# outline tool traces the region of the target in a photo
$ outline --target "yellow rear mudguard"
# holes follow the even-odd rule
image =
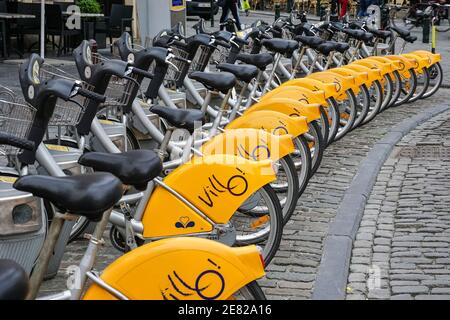
[[[221,154],[198,157],[193,157],[190,162],[185,163],[173,171],[164,179],[164,183],[181,195],[213,222],[219,224],[226,224],[239,207],[253,194],[262,187],[276,179],[272,161],[267,160],[257,161],[251,161],[238,156]],[[144,213],[142,220],[144,228],[143,234],[145,238],[173,236],[186,234],[208,232],[212,230],[212,224],[160,185],[157,186],[151,196]]]
[[[419,50],[411,52],[411,54],[418,55],[424,57],[425,57],[428,59],[428,63],[431,65],[441,61],[441,59],[442,59],[440,54],[434,54],[431,52],[423,50]]]
[[[349,77],[353,77],[354,81],[354,85],[351,87],[356,95],[357,94],[358,94],[360,90],[360,86],[361,86],[367,82],[368,78],[368,73],[364,71],[360,71],[349,69],[342,67],[337,67],[339,68],[334,68],[327,70],[332,73],[336,73],[340,75]]]
[[[104,282],[131,300],[221,300],[230,298],[239,290],[249,283],[264,276],[264,268],[258,251],[255,246],[232,248],[215,241],[192,237],[182,237],[178,238],[166,239],[146,244],[131,251],[118,258],[103,271],[101,278]],[[84,296],[83,300],[113,300],[117,298],[96,283],[89,287]]]
[[[306,117],[301,116],[299,117],[291,117],[283,113],[272,111],[257,111],[246,114],[234,120],[227,125],[225,129],[233,129],[246,128],[263,129],[275,135],[283,135],[288,134],[294,137],[297,137],[309,131]]]
[[[394,59],[389,59],[385,56],[371,56],[369,57],[364,59],[364,60],[373,61],[377,61],[386,64],[390,67],[391,71],[389,72],[391,73],[395,71],[401,72],[405,70],[405,65],[401,63],[401,61]]]
[[[249,128],[235,129],[225,130],[225,132],[214,137],[203,145],[200,150],[204,155],[225,154],[230,154],[243,157],[247,159],[257,161],[270,159],[268,160],[276,161],[294,152],[295,150],[291,135],[274,135],[264,130]]]
[[[423,68],[427,68],[431,66],[430,62],[429,64],[429,59],[426,57],[410,53],[406,53],[408,54],[402,54],[401,56],[405,57],[409,59],[414,59],[416,63],[415,70],[418,71],[422,70]]]
[[[329,71],[323,71],[321,72],[313,73],[307,76],[307,79],[313,79],[321,81],[325,83],[332,83],[336,85],[337,96],[334,96],[335,99],[340,100],[344,100],[347,98],[346,91],[350,89],[355,90],[356,84],[355,86],[355,81],[353,76],[347,76],[336,73]]]
[[[303,87],[299,86],[283,86],[272,90],[264,95],[260,100],[261,102],[273,98],[288,98],[307,104],[312,104],[317,103],[325,107],[328,106],[325,95],[324,91],[322,90],[313,91]]]
[[[413,69],[414,71],[418,66],[417,60],[408,58],[406,56],[398,55],[390,55],[384,57],[392,61],[397,61],[400,65],[399,73],[405,78],[409,79],[411,76],[409,72],[409,70]]]
[[[350,64],[342,67],[340,68],[352,70],[359,72],[363,72],[366,73],[367,77],[365,81],[366,87],[370,87],[374,81],[381,81],[383,80],[383,76],[381,72],[378,68],[373,69],[366,66],[355,64]]]
[[[306,117],[308,123],[316,120],[320,119],[320,104],[305,104],[296,100],[291,99],[287,98],[272,98],[257,103],[249,108],[244,112],[244,115],[248,114],[252,112],[266,110],[279,112],[288,115],[292,117],[297,117],[302,116]]]
[[[324,82],[315,79],[307,78],[300,78],[296,79],[290,80],[281,85],[280,87],[296,86],[304,88],[310,90],[314,92],[323,91],[326,98],[331,97],[336,97],[339,93],[338,91],[339,87],[337,84]]]

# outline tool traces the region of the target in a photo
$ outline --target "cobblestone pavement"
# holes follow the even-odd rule
[[[367,204],[353,248],[347,292],[347,299],[450,299],[450,138],[450,112],[435,117],[418,127],[400,141],[382,168]]]

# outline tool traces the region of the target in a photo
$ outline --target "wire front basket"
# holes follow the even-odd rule
[[[204,45],[200,45],[193,59],[192,59],[190,71],[192,72],[195,71],[204,71],[208,64],[212,54],[215,49],[214,47]]]
[[[52,116],[49,122],[48,126],[74,126],[78,124],[89,102],[87,98],[77,95],[73,99],[66,101],[58,99]],[[76,81],[81,84],[82,88],[91,91],[95,90],[93,86],[72,77],[69,73],[49,64],[43,64],[40,69],[39,77],[40,81],[46,81],[52,79],[67,79],[72,81]]]
[[[169,81],[173,81],[175,82],[179,81],[183,70],[186,68],[187,62],[176,60],[172,61],[172,63],[176,66],[169,65],[165,78],[165,80]],[[172,49],[172,53],[177,57],[183,58],[184,59],[188,59],[190,53],[182,48],[176,46],[172,46],[171,49]]]
[[[226,48],[222,46],[218,46],[217,50],[214,51],[212,55],[212,63],[215,64],[226,63],[228,58],[230,54],[230,49]]]
[[[24,101],[17,99],[12,91],[4,87],[0,87],[0,132],[8,134],[18,138],[27,139],[29,135],[36,113],[36,109]],[[0,155],[10,156],[17,155],[21,150],[21,149],[7,145],[0,145]]]
[[[106,98],[106,100],[103,104],[103,106],[108,107],[125,107],[129,105],[132,101],[140,86],[140,84],[137,80],[138,76],[134,74],[130,74],[127,78],[120,78],[115,76],[111,76],[110,80],[107,86],[105,93],[103,94]],[[98,63],[102,61],[108,61],[109,59],[105,57],[98,53],[93,53],[92,55],[94,63]]]

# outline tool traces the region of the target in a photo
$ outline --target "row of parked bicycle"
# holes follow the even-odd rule
[[[442,80],[439,54],[419,50],[408,54],[364,57],[364,49],[385,40],[385,31],[346,28],[337,24],[309,26],[302,22],[301,27],[287,19],[270,25],[259,22],[240,35],[226,31],[207,33],[202,22],[196,25],[197,35],[186,38],[180,25],[159,33],[151,47],[133,46],[131,36],[125,32],[113,45],[116,56],[107,57],[96,51],[95,42],[83,41],[73,52],[78,75],[47,64],[34,54],[20,66],[19,78],[24,100],[7,87],[0,90],[0,150],[3,156],[0,180],[0,299],[35,299],[44,278],[50,278],[57,273],[67,243],[83,235],[90,240],[78,268],[76,286],[42,299],[265,299],[264,293],[257,283],[279,248],[283,231],[310,179],[319,167],[326,147],[352,130],[370,121],[385,109],[430,96],[436,92]],[[92,269],[107,227],[113,246],[126,254],[110,264],[100,275]],[[409,42],[411,36],[398,30],[399,36]],[[306,29],[316,31],[316,35],[304,35]],[[197,107],[187,109],[185,101]]]

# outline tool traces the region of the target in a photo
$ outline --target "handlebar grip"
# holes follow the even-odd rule
[[[142,76],[149,79],[153,79],[154,75],[153,73],[137,68],[133,67],[132,72],[133,74],[137,75]]]
[[[260,38],[265,39],[271,39],[273,38],[269,35],[265,33],[261,33]]]
[[[192,63],[190,62],[192,61],[181,57],[175,56],[171,59],[177,60],[188,64]]]
[[[229,43],[219,40],[216,39],[214,44],[217,45],[224,47],[228,49],[232,47],[231,46]]]
[[[186,45],[186,43],[178,40],[173,40],[169,42],[169,45],[173,45],[181,47],[185,47]]]
[[[35,143],[32,141],[26,139],[15,137],[15,136],[4,133],[0,133],[0,144],[8,145],[22,149],[30,151],[33,151],[35,147]]]
[[[103,95],[98,94],[94,92],[81,88],[79,88],[77,92],[79,94],[82,96],[94,101],[101,103],[103,103],[106,101],[106,97]]]

